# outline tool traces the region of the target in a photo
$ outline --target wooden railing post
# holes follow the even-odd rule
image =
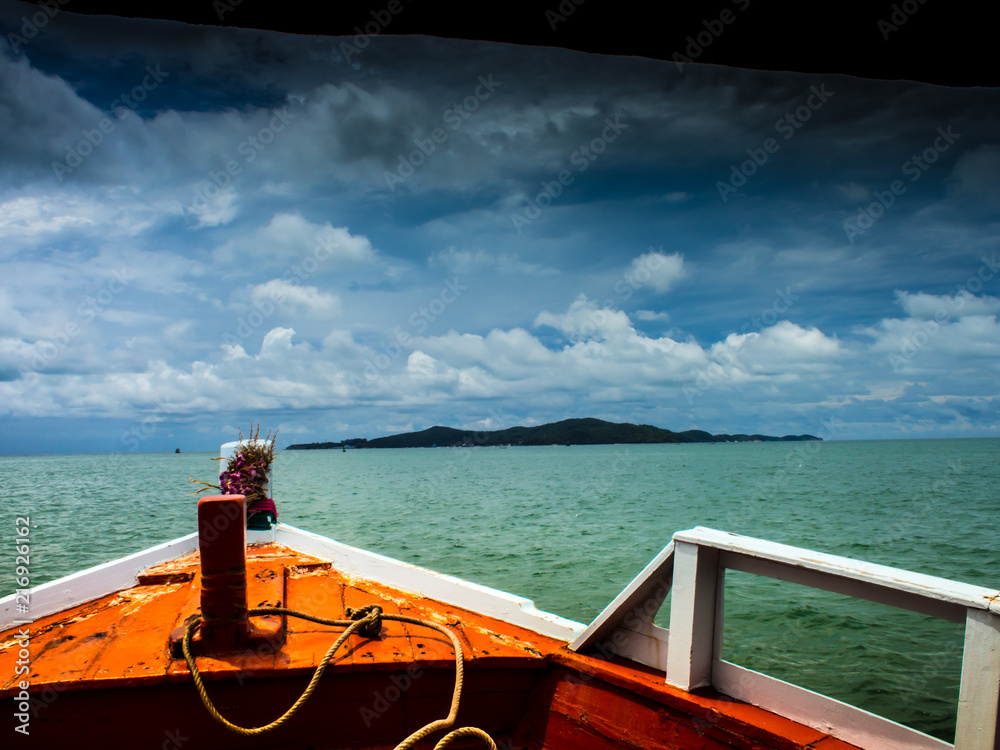
[[[1000,747],[1000,734],[998,724],[998,708],[1000,704],[1000,615],[989,610],[969,609],[967,613],[965,641],[956,729],[955,750],[994,750]]]
[[[712,668],[716,645],[716,618],[721,614],[718,610],[720,577],[719,572],[719,554],[717,549],[687,542],[676,541],[674,553],[674,574],[671,598],[671,614],[667,655],[666,683],[687,690],[711,684]]]

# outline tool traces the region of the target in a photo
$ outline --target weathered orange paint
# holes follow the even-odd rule
[[[201,653],[212,654],[231,652],[246,647],[249,637],[249,621],[247,616],[246,549],[245,499],[243,495],[205,496],[198,501],[199,548],[201,559],[201,589],[200,596],[201,618],[200,634]]]
[[[184,750],[228,748],[354,747],[389,750],[417,727],[447,714],[454,677],[454,657],[450,642],[433,630],[387,620],[378,638],[352,637],[331,662],[316,694],[289,724],[262,738],[239,738],[213,722],[198,699],[185,662],[169,653],[170,634],[200,610],[200,556],[195,554],[146,570],[135,587],[36,621],[30,628],[32,658],[29,690],[35,701],[30,747],[63,746],[85,736],[96,736],[106,748],[162,747],[179,733]],[[466,684],[458,725],[478,725],[514,749],[549,750],[700,749],[857,750],[849,745],[770,713],[703,689],[690,694],[665,685],[663,673],[637,664],[570,652],[564,643],[492,618],[376,583],[345,577],[325,562],[274,544],[247,549],[247,603],[250,608],[284,601],[287,607],[336,619],[345,617],[346,608],[376,603],[385,611],[454,624],[466,662]],[[343,630],[289,617],[284,638],[257,644],[253,650],[197,657],[209,692],[222,713],[239,724],[259,725],[275,719],[299,696],[316,665]],[[0,701],[15,695],[16,628],[0,634]],[[257,628],[267,618],[251,618]]]
[[[678,711],[696,720],[727,727],[729,731],[765,742],[774,742],[777,736],[792,743],[788,747],[806,747],[826,737],[824,733],[797,723],[751,705],[740,702],[706,688],[690,692],[665,684],[663,672],[623,659],[606,659],[578,654],[563,649],[552,655],[552,661],[575,671],[579,682],[588,682],[594,678],[620,688],[632,694],[646,698]]]

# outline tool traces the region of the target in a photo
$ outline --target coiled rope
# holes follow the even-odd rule
[[[450,728],[457,718],[464,679],[464,659],[461,646],[454,633],[437,623],[403,615],[385,614],[378,605],[368,605],[357,610],[347,609],[348,620],[328,619],[289,609],[273,607],[251,609],[247,616],[285,615],[317,623],[346,629],[324,655],[304,692],[284,714],[273,722],[259,727],[243,727],[233,724],[220,714],[209,697],[191,651],[191,642],[194,634],[201,624],[200,618],[194,620],[187,626],[182,644],[184,656],[202,702],[212,717],[229,730],[244,736],[260,735],[277,728],[289,720],[313,694],[330,660],[342,644],[353,634],[359,632],[366,637],[376,637],[380,632],[383,619],[431,628],[447,636],[453,645],[456,657],[456,676],[450,710],[446,718],[429,723],[406,738],[393,750],[408,750],[430,734]],[[482,730],[474,727],[465,727],[450,732],[436,744],[434,750],[442,750],[454,740],[463,737],[479,737],[490,750],[497,750],[492,738]]]

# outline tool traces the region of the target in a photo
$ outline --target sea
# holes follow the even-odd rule
[[[1000,578],[1000,439],[974,439],[398,449],[279,451],[273,467],[272,486],[281,521],[359,547],[533,599],[538,608],[588,624],[680,530],[704,526],[998,589]],[[877,713],[947,741],[953,740],[963,642],[962,625],[788,583],[728,570],[725,579],[723,658]],[[13,537],[17,517],[30,518],[30,573],[33,586],[194,531],[196,514],[195,479],[214,480],[219,468],[210,453],[0,456],[0,522],[5,527],[0,596],[15,591]],[[658,625],[669,626],[668,605],[657,616]]]

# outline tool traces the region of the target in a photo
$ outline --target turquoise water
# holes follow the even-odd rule
[[[1000,589],[1000,491],[1000,439],[958,440],[443,449],[283,452],[277,456],[272,479],[281,520],[344,542],[534,599],[539,608],[588,623],[678,531],[702,525]],[[726,579],[724,658],[833,696],[948,740],[952,736],[961,656],[961,626],[797,586],[730,572]],[[11,536],[17,514],[32,517],[32,582],[38,584],[193,531],[195,503],[188,477],[211,479],[218,466],[207,453],[0,457],[0,484],[4,498],[0,521]],[[4,546],[0,594],[13,592],[13,548]]]

